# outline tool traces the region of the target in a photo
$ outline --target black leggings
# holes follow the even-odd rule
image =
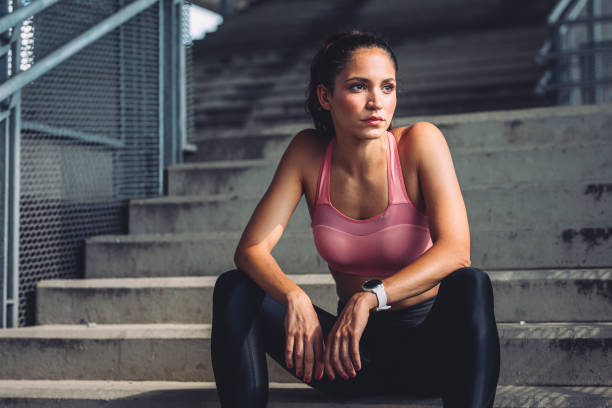
[[[338,376],[332,382],[325,373],[321,380],[312,379],[308,384],[334,398],[346,398],[389,393],[403,393],[409,395],[442,397],[444,408],[487,408],[493,406],[500,367],[500,347],[493,307],[493,293],[489,276],[482,270],[470,266],[456,270],[441,281],[439,291],[424,319],[415,325],[411,310],[419,309],[419,305],[404,310],[372,312],[360,341],[362,368],[355,377],[345,380]],[[265,356],[266,352],[283,367],[295,376],[295,371],[286,367],[284,358],[285,336],[284,320],[286,307],[269,296],[241,270],[231,270],[218,277],[214,290],[211,348],[212,362],[219,398],[223,407],[265,407],[268,399],[268,374]],[[314,305],[326,340],[337,317]],[[338,314],[344,305],[339,301]]]

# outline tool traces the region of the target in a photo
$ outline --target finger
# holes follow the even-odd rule
[[[306,337],[304,340],[304,376],[303,378],[305,382],[310,382],[312,376],[314,360],[314,353],[313,346],[314,348],[313,342]]]
[[[304,355],[303,340],[301,335],[297,335],[295,341],[294,353],[295,367],[296,376],[301,377],[303,372],[303,359]]]
[[[348,375],[345,370],[341,361],[340,360],[340,343],[343,341],[338,332],[334,336],[334,344],[331,351],[331,362],[333,367],[335,371],[339,373],[345,380],[348,379]]]
[[[332,334],[330,333],[327,344],[325,345],[324,360],[325,370],[330,380],[334,380],[335,378],[335,374],[331,361],[331,349],[333,346]]]
[[[293,354],[294,340],[294,336],[292,335],[288,335],[286,340],[285,355],[286,364],[289,369],[293,368]]]
[[[355,367],[357,371],[360,371],[362,367],[361,362],[359,347],[359,341],[357,337],[356,336],[351,338],[351,340],[350,349],[354,367]]]
[[[325,367],[324,360],[325,358],[324,353],[325,345],[323,341],[323,338],[320,332],[319,332],[314,342],[315,362],[314,376],[318,381],[322,378],[324,371]]]
[[[349,346],[350,340],[352,336],[347,336],[342,339],[340,350],[341,352],[340,359],[342,363],[345,370],[350,377],[355,377],[356,373],[352,363],[351,358],[349,354]]]

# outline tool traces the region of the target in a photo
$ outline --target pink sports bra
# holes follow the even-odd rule
[[[420,213],[410,201],[406,192],[395,137],[387,131],[388,141],[387,158],[388,206],[385,211],[375,216],[361,220],[347,217],[333,206],[330,199],[329,186],[332,151],[336,141],[334,137],[328,145],[319,173],[316,202],[311,226],[313,231],[315,245],[321,256],[328,264],[330,270],[357,275],[386,277],[393,274],[413,261],[432,246],[427,216]]]

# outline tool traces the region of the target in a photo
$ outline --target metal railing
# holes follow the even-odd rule
[[[555,92],[558,105],[571,105],[612,102],[612,71],[608,60],[612,57],[612,27],[605,24],[612,22],[612,8],[609,1],[595,0],[560,0],[548,17],[549,38],[541,47],[534,58],[536,63],[547,67],[535,89],[535,94],[542,95],[548,92]]]
[[[118,8],[115,2],[69,2],[71,6],[87,14],[82,6],[97,7],[104,17],[71,39],[27,66],[22,66],[22,39],[24,22],[56,10],[58,16],[69,8],[59,9],[69,0],[0,0],[0,158],[0,314],[0,328],[15,327],[24,323],[24,307],[33,308],[32,298],[26,305],[20,295],[20,283],[31,291],[35,279],[31,276],[25,281],[20,266],[28,258],[44,258],[41,251],[35,252],[24,234],[24,222],[29,231],[36,228],[41,241],[55,235],[55,240],[44,247],[64,245],[54,253],[52,262],[44,263],[48,269],[57,268],[59,252],[70,252],[71,262],[81,268],[83,245],[71,242],[82,242],[88,234],[117,231],[118,222],[109,220],[108,214],[123,214],[127,199],[164,194],[164,168],[182,161],[183,151],[196,148],[187,142],[186,120],[185,49],[183,42],[183,0],[120,0]],[[69,64],[88,50],[94,52],[110,34],[122,45],[109,51],[108,58],[117,58],[108,64],[106,83],[116,84],[116,91],[100,87],[100,100],[111,95],[107,116],[95,116],[97,99],[78,112],[79,103],[73,97],[75,123],[62,124],[54,112],[59,112],[56,101],[71,98],[51,75],[61,67],[66,70],[66,83],[78,89],[79,85],[71,84],[69,74],[88,72],[97,61],[66,69]],[[57,225],[32,227],[36,222],[51,225],[45,209],[52,201],[54,217],[68,225],[67,214],[89,214],[91,224],[99,225],[86,231],[62,225],[58,234]],[[133,52],[145,35],[140,30],[130,29],[129,24],[146,15],[150,30],[157,38],[149,51]],[[156,128],[152,143],[141,135],[148,130],[139,132],[139,139],[125,136],[137,132],[129,121],[146,113]],[[47,109],[34,92],[42,86],[40,94],[50,98],[46,121],[37,121],[31,111]],[[51,189],[37,178],[47,177],[50,170],[39,163],[52,162],[58,184]],[[139,64],[145,60],[149,62],[150,70],[157,78],[144,85],[144,67]],[[150,106],[151,89],[157,92],[154,112],[143,113],[145,102]],[[49,29],[55,23],[48,15],[39,28]],[[104,214],[106,224],[101,228],[95,214]],[[130,34],[132,48],[123,47],[126,33]],[[28,113],[24,109],[24,89],[28,90]],[[89,179],[81,173],[89,167],[93,176]],[[146,180],[141,173],[152,170],[154,174]],[[116,123],[103,124],[108,117],[117,118]],[[47,89],[60,96],[52,101]],[[151,50],[157,51],[157,58],[151,63]],[[90,72],[82,78],[96,79]],[[72,110],[67,108],[60,113],[69,115]],[[71,245],[58,243],[63,239],[67,242],[69,237]],[[52,277],[63,277],[54,270]],[[133,182],[125,181],[128,177],[136,177]],[[77,191],[80,185],[87,192]],[[27,249],[22,253],[20,245]]]

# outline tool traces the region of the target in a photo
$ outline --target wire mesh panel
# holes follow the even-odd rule
[[[86,238],[104,233],[125,233],[127,224],[127,199],[157,196],[160,190],[159,91],[159,6],[155,4],[123,25],[107,34],[23,89],[22,98],[22,126],[19,265],[20,269],[20,301],[19,326],[34,324],[34,285],[41,279],[82,277],[84,269],[84,243]],[[130,1],[108,0],[64,0],[34,16],[31,26],[33,37],[28,52],[34,63],[112,14]]]

